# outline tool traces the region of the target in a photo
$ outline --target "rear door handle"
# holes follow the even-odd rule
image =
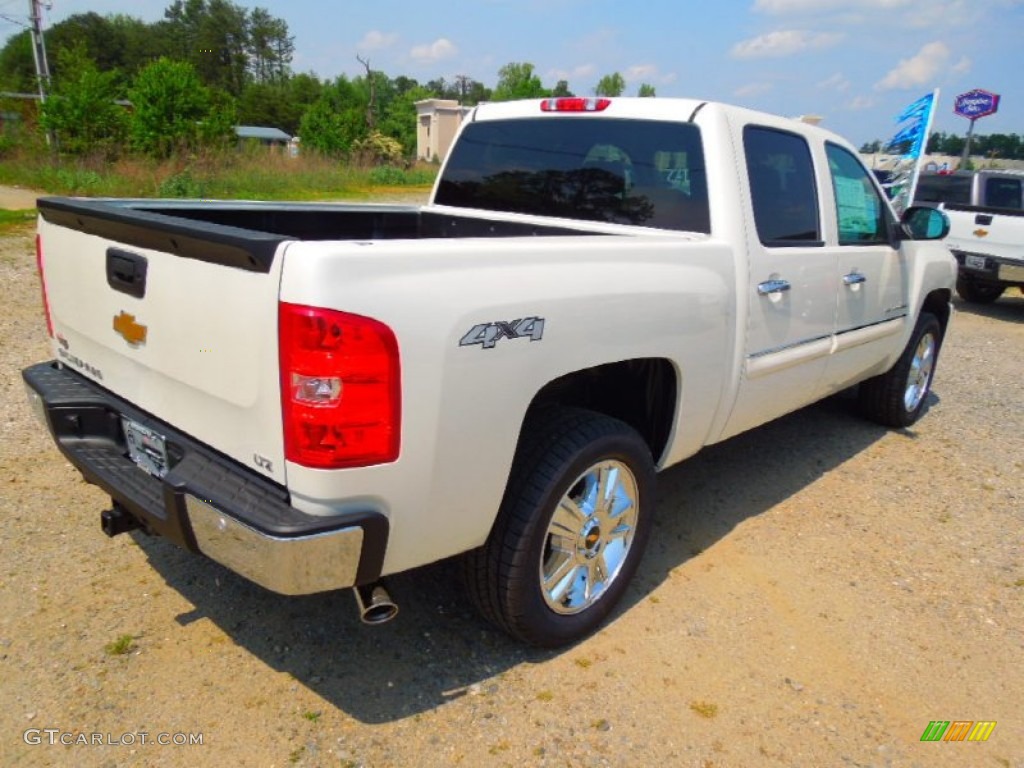
[[[867,278],[862,274],[855,272],[843,276],[843,283],[847,286],[852,286],[861,284],[866,282]]]
[[[779,294],[790,290],[791,286],[788,281],[780,279],[774,279],[760,283],[757,288],[758,294],[764,296],[775,294]]]

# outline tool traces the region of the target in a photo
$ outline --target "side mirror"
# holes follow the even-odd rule
[[[901,220],[903,228],[913,240],[940,240],[946,237],[950,229],[950,223],[947,215],[940,209],[927,206],[912,206],[903,213]]]

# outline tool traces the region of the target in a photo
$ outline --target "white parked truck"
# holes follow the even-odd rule
[[[468,115],[425,207],[40,198],[38,257],[54,359],[23,371],[31,401],[69,461],[113,498],[101,521],[110,536],[136,527],[168,538],[276,592],[298,595],[354,586],[367,621],[386,620],[395,610],[380,578],[463,553],[469,594],[488,620],[525,642],[552,647],[579,639],[604,621],[637,569],[652,526],[655,473],[715,443],[856,384],[867,416],[903,428],[922,415],[950,311],[956,264],[942,241],[949,223],[935,208],[912,208],[899,220],[851,145],[826,130],[723,104],[667,99],[556,98],[479,106]]]
[[[945,211],[950,221],[950,231],[946,241],[958,263],[957,293],[967,302],[983,304],[994,302],[1011,286],[1024,287],[1024,172],[1008,170],[983,170],[975,172],[921,174],[914,200],[923,205],[936,205]]]

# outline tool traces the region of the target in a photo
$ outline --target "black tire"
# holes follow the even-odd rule
[[[956,288],[957,293],[966,302],[978,304],[988,304],[997,300],[1004,292],[1005,286],[997,282],[978,281],[963,277],[957,279]]]
[[[623,595],[641,559],[650,531],[654,500],[655,473],[649,447],[635,430],[617,419],[582,409],[552,408],[527,418],[501,506],[487,543],[465,556],[467,590],[482,616],[520,641],[543,647],[555,647],[574,642],[598,628]],[[623,506],[615,516],[612,503],[589,505],[582,495],[601,481],[614,480],[614,497]],[[568,517],[579,522],[573,535],[553,521],[557,510],[560,523]],[[588,583],[599,590],[592,599],[578,586]],[[541,584],[545,575],[551,576],[552,591],[546,591]],[[603,571],[613,570],[604,584],[599,578]],[[580,606],[571,602],[576,596],[584,597]],[[633,492],[633,505],[624,505]],[[564,585],[564,594],[555,592]]]
[[[894,366],[886,373],[863,382],[859,390],[859,400],[862,412],[868,418],[885,426],[901,428],[908,427],[918,420],[926,405],[942,341],[942,328],[937,318],[930,313],[922,312],[907,346]]]

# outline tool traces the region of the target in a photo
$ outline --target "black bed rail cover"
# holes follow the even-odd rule
[[[36,202],[39,213],[47,222],[126,245],[171,253],[179,256],[255,272],[269,273],[279,244],[292,239],[281,235],[177,217],[148,210],[146,206],[167,208],[167,200],[111,200],[58,197],[42,197]]]

